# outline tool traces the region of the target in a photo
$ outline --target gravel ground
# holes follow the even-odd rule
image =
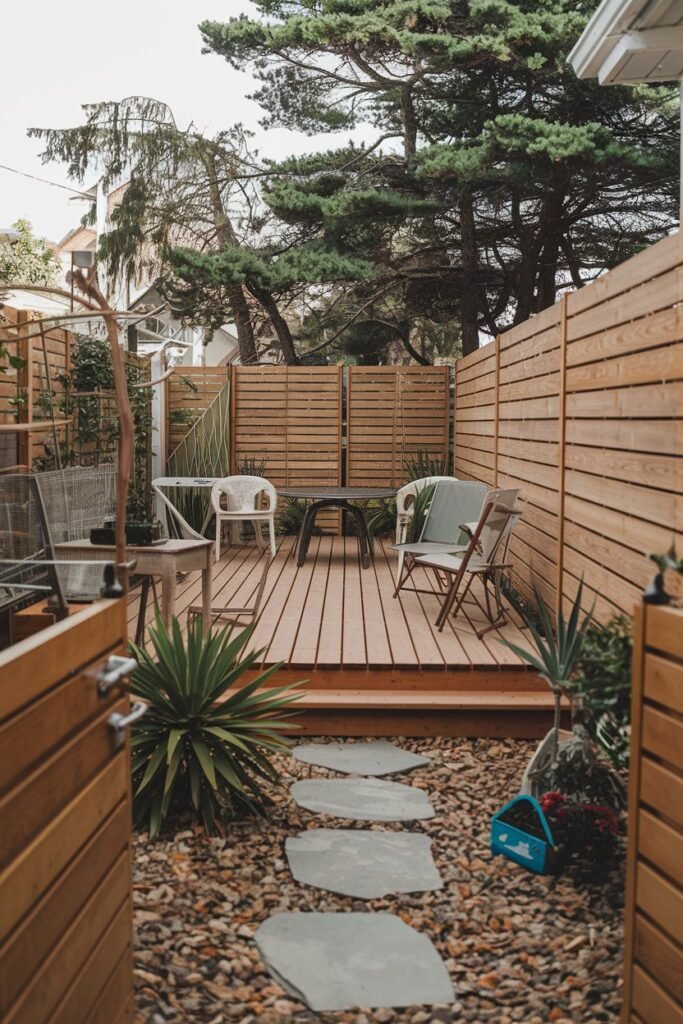
[[[310,768],[285,755],[277,758],[285,787],[275,794],[276,805],[267,824],[245,821],[234,825],[228,839],[207,839],[200,830],[186,829],[152,843],[142,834],[135,838],[135,891],[137,1024],[305,1024],[351,1024],[424,1024],[455,1021],[536,1024],[610,1024],[618,1020],[621,987],[623,860],[599,878],[588,878],[575,868],[558,878],[536,876],[502,858],[491,858],[488,846],[490,816],[513,794],[534,744],[518,741],[440,739],[399,741],[404,747],[432,756],[432,764],[396,778],[426,789],[438,813],[434,819],[409,826],[428,833],[445,886],[441,891],[364,902],[299,885],[290,876],[283,853],[284,839],[305,827],[352,825],[299,810],[286,792],[289,784],[309,775]],[[290,997],[268,976],[251,938],[257,927],[270,913],[288,910],[343,911],[373,909],[394,912],[432,939],[449,968],[457,996],[454,1005],[439,1007],[315,1014]],[[359,826],[398,830],[399,825]],[[314,767],[315,777],[332,774]]]

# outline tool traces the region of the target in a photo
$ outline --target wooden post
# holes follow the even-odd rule
[[[494,454],[493,477],[493,485],[495,489],[498,485],[498,466],[499,444],[499,400],[500,356],[501,341],[500,334],[497,335],[494,343],[495,347],[495,370],[494,423]]]
[[[451,415],[450,400],[450,367],[447,365],[443,367],[444,375],[445,398],[444,399],[444,415],[445,419],[444,432],[443,462],[445,475],[451,475],[450,454],[450,419]]]
[[[565,498],[565,449],[566,427],[566,380],[567,358],[567,305],[568,295],[564,292],[560,304],[560,345],[559,358],[560,366],[558,424],[558,542],[556,596],[556,607],[558,611],[562,608],[563,594]]]
[[[634,615],[631,710],[630,766],[628,800],[628,848],[626,874],[626,894],[624,924],[624,961],[622,1015],[622,1024],[627,1024],[630,1019],[633,965],[634,927],[634,918],[636,902],[636,875],[639,843],[638,828],[639,817],[641,744],[643,703],[642,698],[644,670],[646,618],[647,606],[642,603],[635,608]]]
[[[19,399],[24,398],[24,402],[17,406],[17,423],[30,423],[33,418],[33,338],[29,336],[30,312],[20,309],[17,313],[17,327],[18,331],[17,356],[25,362],[17,371],[17,395]],[[17,433],[17,464],[32,468],[32,433],[30,429]]]
[[[236,418],[238,398],[238,375],[240,371],[239,366],[233,366],[230,371],[229,377],[230,385],[230,459],[229,472],[232,476],[237,473],[236,458]]]

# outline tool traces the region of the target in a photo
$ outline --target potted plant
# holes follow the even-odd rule
[[[284,710],[301,695],[291,687],[268,687],[264,685],[280,666],[274,665],[246,683],[244,673],[258,665],[262,651],[244,653],[254,627],[235,633],[228,628],[212,630],[204,637],[200,615],[189,624],[187,639],[183,638],[177,619],[173,619],[169,631],[157,615],[156,624],[148,630],[152,651],[131,645],[139,666],[131,678],[131,693],[150,705],[144,717],[132,727],[133,814],[136,825],[147,824],[151,836],[157,836],[169,814],[189,814],[202,822],[208,834],[216,834],[234,814],[245,811],[261,814],[269,800],[262,783],[275,783],[280,779],[265,752],[288,747],[286,731],[295,727]]]
[[[544,600],[535,585],[534,590],[538,618],[527,616],[526,621],[533,643],[533,650],[528,650],[507,640],[501,641],[525,662],[533,667],[546,682],[554,695],[554,716],[553,727],[539,745],[531,759],[523,776],[521,792],[538,796],[542,791],[542,781],[556,762],[561,743],[568,741],[572,733],[561,734],[562,699],[567,697],[573,704],[572,685],[572,675],[581,652],[586,632],[592,619],[592,611],[582,615],[583,579],[580,584],[568,618],[566,620],[560,606],[553,622]]]
[[[556,869],[558,862],[558,850],[554,836],[541,804],[531,795],[519,795],[505,805],[493,817],[491,823],[491,851],[493,855],[502,855],[537,873],[544,874],[551,873]]]

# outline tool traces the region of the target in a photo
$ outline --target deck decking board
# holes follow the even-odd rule
[[[270,568],[250,649],[263,649],[263,665],[283,662],[286,667],[328,669],[382,669],[418,671],[515,668],[521,666],[520,658],[499,642],[502,636],[521,644],[525,640],[513,613],[507,625],[478,639],[472,625],[483,621],[483,603],[475,590],[458,619],[450,619],[441,633],[434,624],[441,600],[433,574],[417,569],[414,582],[428,594],[404,590],[394,599],[396,559],[388,541],[376,540],[374,560],[368,570],[360,568],[356,538],[323,535],[313,538],[305,565],[299,569],[291,555],[295,538],[280,539],[277,554]],[[226,548],[214,568],[213,606],[248,606],[256,595],[266,554],[252,545]],[[175,611],[185,632],[188,606],[200,602],[202,584],[197,573],[178,582]],[[130,632],[134,632],[139,606],[139,589],[131,591],[127,618]],[[154,608],[150,599],[145,622],[153,622]]]

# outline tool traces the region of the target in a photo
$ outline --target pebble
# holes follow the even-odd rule
[[[436,863],[446,883],[442,891],[390,897],[365,903],[299,885],[292,879],[282,855],[285,837],[321,822],[314,816],[304,824],[285,790],[279,793],[267,825],[248,819],[233,823],[225,839],[207,839],[200,830],[182,827],[151,843],[145,835],[135,835],[136,1024],[486,1024],[618,1024],[621,993],[623,890],[623,860],[597,878],[575,866],[558,878],[535,875],[501,858],[492,858],[488,848],[490,816],[515,793],[534,743],[514,740],[398,739],[400,745],[433,758],[432,764],[419,769],[419,785],[427,791],[438,813],[434,819],[408,826],[431,836]],[[432,940],[450,971],[457,996],[451,1006],[381,1009],[315,1014],[287,994],[265,970],[252,939],[260,923],[276,910],[347,911],[353,908],[397,913]],[[305,768],[284,753],[272,757],[287,787],[307,774]],[[401,824],[381,824],[377,830],[401,830]],[[326,827],[350,825],[325,818]]]

